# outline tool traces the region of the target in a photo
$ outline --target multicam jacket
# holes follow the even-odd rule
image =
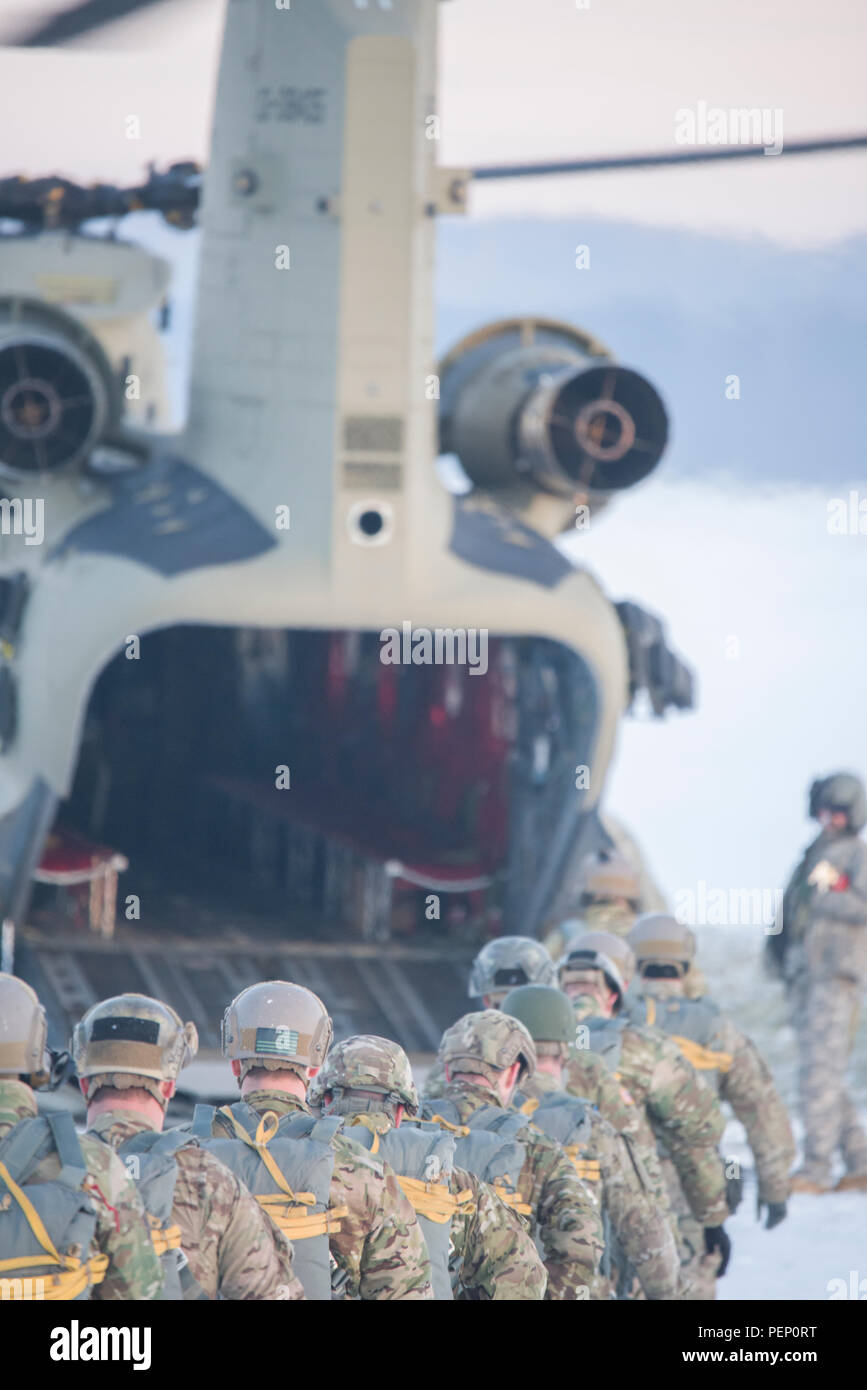
[[[339,1132],[333,1138],[334,1162],[329,1205],[348,1208],[348,1214],[340,1219],[340,1229],[329,1234],[329,1244],[334,1261],[346,1277],[348,1296],[367,1300],[432,1300],[431,1268],[424,1239],[415,1214],[390,1167]],[[257,1090],[245,1094],[244,1101],[262,1116],[270,1111],[279,1117],[296,1113],[311,1114],[307,1104],[289,1092]],[[215,1137],[234,1138],[234,1132],[217,1111],[212,1130]]]
[[[95,1284],[91,1296],[97,1300],[153,1300],[162,1297],[163,1272],[154,1248],[140,1197],[123,1164],[112,1151],[99,1141],[83,1136],[79,1142],[89,1172],[83,1187],[90,1193],[97,1219],[94,1254],[100,1253],[108,1257],[108,1267],[102,1282]],[[30,1087],[18,1081],[0,1078],[0,1139],[4,1139],[18,1122],[35,1117],[38,1112],[36,1098]],[[61,1169],[57,1153],[51,1152],[35,1166],[25,1185],[54,1180]]]
[[[214,1156],[192,1144],[177,1149],[175,1156],[178,1171],[171,1216],[181,1232],[181,1248],[189,1263],[190,1273],[209,1298],[236,1300],[303,1300],[304,1291],[293,1271],[291,1246],[236,1177]],[[88,1131],[115,1150],[135,1135],[155,1128],[142,1117],[120,1109],[100,1115]]]

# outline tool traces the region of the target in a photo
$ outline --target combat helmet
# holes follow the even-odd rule
[[[648,913],[640,917],[630,932],[627,939],[634,952],[639,971],[650,965],[663,965],[676,966],[682,979],[689,971],[696,953],[696,937],[690,927],[677,921],[675,917],[665,913]]]
[[[597,950],[608,956],[615,964],[627,989],[635,973],[636,965],[635,955],[626,937],[613,933],[598,930],[587,932],[578,944],[579,948]]]
[[[307,1096],[311,1104],[320,1103],[326,1091],[333,1092],[334,1100],[329,1109],[335,1113],[342,1113],[352,1099],[342,1096],[343,1092],[362,1091],[375,1093],[371,1103],[362,1108],[373,1109],[384,1100],[388,1105],[403,1104],[409,1119],[418,1115],[419,1099],[408,1057],[397,1043],[375,1035],[356,1035],[338,1042],[330,1051],[321,1069],[312,1082]]]
[[[493,1009],[466,1014],[444,1033],[439,1050],[439,1061],[453,1072],[478,1073],[495,1083],[499,1074],[518,1060],[521,1064],[520,1076],[530,1077],[535,1073],[537,1056],[534,1042],[524,1025],[516,1018]]]
[[[503,936],[488,942],[477,955],[470,974],[468,993],[470,997],[494,996],[496,1004],[491,1007],[498,1007],[509,990],[517,986],[530,983],[553,984],[556,979],[556,969],[549,953],[541,942],[532,938],[520,936]]]
[[[558,978],[561,989],[574,982],[579,982],[585,978],[588,972],[601,971],[608,985],[618,996],[615,1011],[619,1011],[622,1007],[628,985],[619,966],[609,954],[584,938],[580,944],[564,955],[558,963]],[[588,933],[587,937],[608,937],[603,933]],[[634,957],[629,949],[629,954],[634,967]],[[621,939],[613,938],[619,941],[621,946],[625,944]]]
[[[568,997],[555,986],[527,985],[510,991],[503,1003],[502,1012],[518,1019],[526,1028],[534,1042],[538,1055],[556,1055],[564,1059],[568,1056],[569,1046],[575,1041],[576,1033],[575,1015]]]
[[[47,1047],[47,1029],[45,1009],[31,986],[19,978],[7,973],[0,973],[0,1076],[22,1077],[33,1086],[41,1086],[48,1080],[51,1072],[51,1061]]]
[[[333,1026],[325,1006],[316,994],[302,986],[284,981],[267,981],[245,988],[228,1006],[222,1019],[222,1052],[227,1059],[241,1061],[239,1084],[251,1069],[291,1070],[305,1079],[307,1068],[322,1066],[333,1038]]]
[[[809,815],[815,819],[821,810],[844,811],[847,816],[849,830],[857,835],[867,823],[867,802],[863,781],[854,774],[841,772],[818,779],[811,784],[809,792]]]
[[[594,861],[586,872],[583,887],[583,896],[595,899],[608,900],[624,898],[637,907],[640,900],[640,886],[638,876],[633,865],[621,855],[614,854]]]
[[[103,1001],[91,1007],[75,1027],[72,1039],[72,1055],[80,1079],[95,1079],[88,1091],[89,1100],[102,1088],[122,1090],[137,1088],[146,1090],[165,1106],[169,1102],[159,1087],[161,1082],[175,1081],[182,1068],[192,1061],[198,1051],[198,1035],[194,1022],[183,1023],[179,1015],[166,1003],[143,995],[127,993]]]

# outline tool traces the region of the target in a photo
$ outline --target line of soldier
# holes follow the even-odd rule
[[[316,994],[290,982],[267,981],[243,990],[224,1013],[221,1043],[241,1092],[232,1106],[197,1106],[191,1124],[165,1131],[163,1121],[181,1069],[197,1052],[196,1029],[161,1001],[125,994],[93,1006],[75,1028],[71,1049],[87,1106],[86,1135],[79,1137],[68,1114],[39,1117],[32,1087],[47,1079],[45,1014],[32,988],[9,975],[0,979],[0,1279],[16,1279],[21,1298],[492,1299],[711,1298],[731,1252],[724,1224],[732,1200],[718,1149],[724,1123],[718,1099],[727,1099],[747,1130],[770,1228],[786,1215],[787,1172],[794,1152],[788,1118],[754,1046],[708,1001],[684,996],[696,948],[691,931],[661,913],[640,918],[628,938],[587,930],[574,937],[557,967],[540,941],[511,936],[490,942],[476,958],[468,990],[485,1005],[447,1029],[421,1101],[404,1051],[387,1039],[359,1035],[332,1046],[332,1021]],[[627,995],[638,957],[638,989]]]

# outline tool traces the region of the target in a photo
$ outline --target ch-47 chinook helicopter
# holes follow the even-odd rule
[[[667,647],[660,622],[633,604],[616,604],[553,543],[561,533],[652,473],[666,445],[667,413],[654,387],[584,329],[524,314],[482,327],[434,362],[432,272],[436,215],[463,212],[472,175],[483,178],[748,155],[746,148],[471,171],[437,168],[427,127],[435,89],[438,1],[229,0],[204,193],[189,412],[182,434],[164,434],[164,365],[150,315],[167,290],[167,266],[138,246],[81,232],[88,219],[148,206],[191,226],[200,200],[198,170],[181,164],[134,190],[79,188],[60,179],[0,181],[0,215],[17,223],[0,245],[0,467],[7,524],[0,542],[0,893],[6,968],[36,880],[73,884],[117,861],[96,845],[117,846],[129,860],[115,939],[63,932],[45,909],[18,934],[16,967],[35,980],[59,1028],[105,990],[143,989],[194,1015],[207,1045],[229,994],[254,979],[290,975],[325,993],[340,1028],[387,1030],[409,1047],[429,1049],[462,1001],[461,921],[472,947],[486,930],[537,931],[568,863],[605,841],[597,813],[621,715],[640,690],[657,714],[693,703],[690,671]],[[142,8],[148,0],[87,0],[22,37],[30,45],[59,42]],[[470,484],[462,496],[447,491],[434,469],[437,454],[456,455]],[[104,893],[98,924],[109,931],[112,906]],[[790,154],[864,140],[789,146]]]

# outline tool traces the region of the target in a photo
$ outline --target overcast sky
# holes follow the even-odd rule
[[[586,10],[571,0],[449,0],[441,5],[441,160],[448,163],[479,163],[673,148],[677,110],[702,102],[723,108],[756,107],[782,111],[784,139],[867,130],[864,66],[867,6],[860,0],[725,0],[590,0]],[[62,51],[0,51],[0,128],[4,133],[3,170],[135,181],[147,159],[206,158],[223,0],[168,0],[147,16],[114,24],[95,53],[83,43]],[[745,165],[523,181],[473,190],[473,214],[597,215],[712,230],[740,236],[761,235],[800,245],[828,242],[867,229],[867,154],[790,159],[763,158]],[[36,12],[44,0],[0,0],[3,33],[10,33],[15,17]],[[123,119],[131,113],[141,117],[142,139],[126,140]]]

